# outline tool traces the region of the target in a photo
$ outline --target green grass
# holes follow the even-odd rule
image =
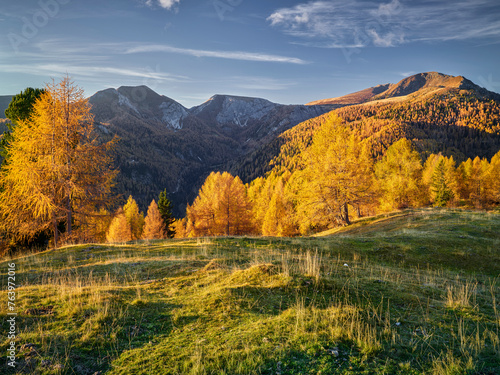
[[[447,210],[424,210],[405,212],[361,220],[328,236],[305,238],[222,238],[144,242],[119,246],[103,245],[76,246],[24,256],[0,263],[0,277],[2,281],[0,351],[7,352],[7,264],[15,261],[17,270],[18,364],[15,371],[9,370],[4,359],[0,364],[0,373],[40,374],[179,374],[500,374],[500,214]],[[19,352],[22,344],[34,344],[34,348]]]

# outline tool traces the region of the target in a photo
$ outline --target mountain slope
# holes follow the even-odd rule
[[[189,109],[169,98],[159,95],[145,86],[102,90],[89,99],[98,129],[104,139],[117,135],[120,139],[116,152],[116,164],[120,172],[117,183],[117,191],[125,196],[132,194],[143,209],[166,188],[174,202],[176,216],[183,216],[186,204],[192,202],[207,175],[213,170],[222,169],[229,162],[252,152],[278,135],[303,121],[330,111],[333,106],[289,106],[273,103],[264,99],[219,95],[213,97],[202,105]]]
[[[394,85],[390,84],[385,84],[369,88],[353,93],[339,97],[335,98],[319,100],[308,103],[307,105],[323,105],[327,104],[336,105],[353,105],[362,103],[366,102],[370,100],[377,95],[382,93],[386,91]]]
[[[477,156],[490,158],[500,150],[500,95],[483,89],[463,77],[454,77],[436,73],[423,73],[405,79],[394,85],[389,85],[387,90],[380,94],[371,96],[371,100],[358,105],[346,106],[333,111],[339,116],[365,140],[373,145],[374,154],[378,157],[394,142],[404,137],[413,141],[424,159],[431,153],[441,153],[447,156],[453,156],[457,162]],[[327,120],[328,114],[305,122],[284,133],[274,140],[253,153],[232,164],[231,171],[241,177],[246,183],[274,169],[278,173],[296,168],[300,163],[297,156],[310,145],[314,132]],[[360,97],[356,92],[352,97]]]

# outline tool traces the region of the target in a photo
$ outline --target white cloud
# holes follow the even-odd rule
[[[160,6],[166,9],[171,9],[175,4],[180,2],[180,0],[158,0]]]
[[[172,9],[176,4],[180,3],[180,0],[157,0],[157,4],[161,7],[168,10]],[[145,3],[147,6],[152,7],[153,7],[153,0],[147,0]]]
[[[345,48],[374,45],[380,47],[390,47],[412,42],[430,40],[436,41],[486,39],[491,40],[500,38],[500,3],[496,0],[461,0],[455,1],[443,0],[425,1],[403,0],[388,0],[384,3],[374,0],[352,0],[347,2],[343,0],[321,0],[299,4],[293,7],[277,9],[267,19],[273,27],[279,28],[289,35],[299,38],[303,44],[333,48]]]
[[[273,62],[297,64],[307,64],[308,62],[298,58],[258,53],[239,51],[218,51],[204,50],[180,48],[174,47],[167,45],[144,45],[130,48],[126,50],[126,54],[159,52],[173,53],[187,55],[197,57],[206,57],[246,61],[269,62]]]

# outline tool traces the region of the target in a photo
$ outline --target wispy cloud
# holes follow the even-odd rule
[[[72,76],[94,77],[99,76],[106,76],[110,75],[119,76],[130,78],[138,78],[159,81],[174,81],[176,82],[190,80],[185,76],[179,76],[152,70],[147,68],[139,69],[132,69],[103,66],[81,66],[52,63],[45,64],[0,64],[0,70],[4,72],[13,73],[26,73],[39,76],[58,76],[66,73]]]
[[[218,51],[181,48],[165,45],[146,45],[142,46],[138,46],[127,49],[125,53],[130,54],[143,53],[160,52],[180,54],[198,57],[205,57],[226,59],[247,61],[266,62],[288,63],[295,64],[306,64],[309,62],[298,58],[261,53],[257,53],[241,51]]]
[[[22,57],[25,62],[38,63],[43,63],[47,61],[54,61],[54,57],[58,62],[69,61],[76,62],[83,65],[91,61],[100,61],[102,65],[121,55],[139,54],[148,53],[167,53],[178,54],[202,58],[203,57],[258,62],[265,62],[295,64],[308,64],[309,62],[298,58],[264,53],[239,51],[202,50],[198,49],[180,48],[162,44],[142,44],[135,42],[103,43],[95,43],[88,41],[82,41],[78,43],[63,39],[50,39],[34,44],[32,49],[26,52],[22,52]]]
[[[390,47],[418,41],[432,41],[495,39],[500,38],[500,3],[496,0],[460,0],[456,1],[442,0],[431,1],[391,0],[381,4],[374,0],[354,0],[346,2],[342,0],[332,0],[330,1],[312,1],[287,8],[281,8],[272,13],[267,19],[272,26],[279,28],[289,35],[299,38],[303,43],[330,48],[343,48],[367,46]]]

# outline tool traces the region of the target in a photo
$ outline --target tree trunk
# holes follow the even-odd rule
[[[67,201],[67,218],[66,231],[68,235],[71,235],[72,231],[72,215],[71,200],[68,194]]]
[[[54,240],[54,248],[57,248],[58,244],[58,230],[57,219],[55,213],[53,213],[53,222]]]
[[[341,206],[341,216],[342,222],[343,220],[346,225],[350,225],[351,223],[349,218],[348,205],[349,204],[345,203]]]

